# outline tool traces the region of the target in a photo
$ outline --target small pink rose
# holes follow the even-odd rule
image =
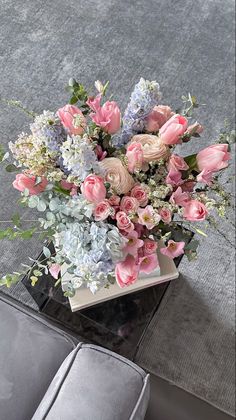
[[[183,158],[179,156],[176,154],[172,154],[170,157],[168,164],[168,170],[172,169],[174,171],[184,171],[188,169],[189,167]]]
[[[103,200],[96,205],[93,211],[93,216],[94,214],[95,221],[102,221],[106,219],[111,215],[114,214],[114,211],[110,204],[108,200]]]
[[[151,133],[152,132],[157,132],[167,121],[170,117],[174,114],[169,106],[159,105],[154,107],[152,112],[148,115],[146,125],[146,130]]]
[[[28,189],[30,195],[37,195],[43,192],[47,186],[48,182],[45,177],[41,177],[41,182],[36,185],[35,184],[37,179],[36,176],[32,175],[29,173],[26,174],[22,173],[23,174],[18,174],[17,173],[16,178],[13,182],[13,187],[18,190],[22,192],[26,189]]]
[[[159,264],[156,252],[155,254],[146,255],[140,258],[139,259],[139,268],[140,272],[144,272],[144,273],[148,274],[154,271],[159,265]]]
[[[135,185],[131,191],[131,197],[132,197],[136,198],[139,203],[140,206],[142,207],[146,206],[148,202],[148,198],[149,188],[146,186],[136,185],[136,187]]]
[[[133,173],[136,170],[141,170],[144,160],[142,146],[140,143],[134,143],[136,142],[132,143],[127,147],[126,156],[128,160],[128,168],[129,172]]]
[[[158,246],[156,241],[149,239],[146,239],[145,238],[143,247],[144,255],[148,255],[153,254],[156,252]]]
[[[190,197],[188,193],[186,192],[182,192],[182,188],[180,187],[178,187],[172,194],[169,201],[171,202],[169,203],[176,205],[184,207],[190,201]]]
[[[162,221],[167,224],[171,222],[172,218],[172,214],[170,210],[166,208],[162,208],[159,212]]]
[[[126,237],[128,241],[123,249],[124,252],[133,256],[136,257],[138,253],[138,249],[142,247],[144,242],[140,239],[138,238],[138,234],[135,230],[126,235]]]
[[[80,109],[73,105],[68,104],[58,110],[57,113],[64,127],[68,130],[70,134],[79,135],[83,134],[84,131],[86,126],[86,119]]]
[[[97,108],[95,113],[91,113],[90,116],[94,123],[99,126],[102,127],[103,130],[109,134],[114,134],[120,129],[121,117],[119,108],[116,102],[114,101],[108,101],[102,106]]]
[[[160,251],[163,255],[173,259],[185,253],[184,252],[185,242],[176,242],[172,240],[169,240],[166,248],[161,248]]]
[[[182,184],[183,182],[181,172],[177,171],[171,168],[166,178],[165,182],[170,185],[173,186],[178,186]]]
[[[198,153],[196,158],[198,167],[200,171],[206,170],[209,171],[215,172],[227,167],[228,165],[228,161],[230,160],[231,156],[229,152],[228,151],[228,144],[216,144],[208,147],[202,150]]]
[[[58,279],[60,271],[61,271],[61,266],[59,265],[60,264],[54,263],[50,266],[49,271],[50,273],[54,279]]]
[[[119,196],[114,195],[112,196],[108,199],[108,200],[112,207],[113,206],[119,206],[120,200],[121,200]]]
[[[84,197],[89,201],[93,203],[98,203],[104,200],[106,196],[106,190],[103,179],[100,177],[96,175],[88,175],[84,181],[81,186],[81,190]]]
[[[143,225],[147,227],[147,229],[151,229],[156,225],[158,224],[161,219],[160,215],[155,212],[152,206],[148,205],[143,209],[139,208],[137,211],[139,218],[138,222]]]
[[[171,145],[176,144],[181,142],[180,137],[183,135],[187,128],[188,124],[188,122],[186,118],[178,114],[174,114],[161,128],[159,132],[160,138],[164,144]]]
[[[122,211],[118,211],[116,215],[117,227],[121,230],[125,231],[126,232],[130,232],[134,230],[134,226],[130,219],[126,214],[126,213]]]
[[[201,221],[205,219],[208,214],[208,212],[204,204],[197,200],[190,200],[185,206],[183,215],[184,219],[191,221]]]
[[[128,196],[124,196],[121,200],[120,205],[120,210],[123,211],[128,214],[136,212],[139,206],[139,204],[136,198]]]
[[[134,257],[130,255],[128,255],[124,261],[117,264],[116,263],[115,272],[116,280],[119,287],[123,288],[132,284],[136,282],[138,277],[139,269]]]
[[[206,185],[210,186],[212,185],[213,177],[214,172],[204,169],[203,168],[202,172],[197,175],[197,181],[201,183],[208,184]]]

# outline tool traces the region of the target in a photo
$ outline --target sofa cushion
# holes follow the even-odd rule
[[[59,367],[66,357],[75,346],[73,340],[68,336],[55,327],[40,318],[17,306],[12,302],[0,296],[0,418],[6,420],[30,420],[44,395],[52,379]]]
[[[149,398],[149,376],[140,368],[133,363],[124,358],[97,346],[85,344],[80,344],[66,359],[53,380],[46,394],[32,420],[125,420],[142,420],[145,414]]]

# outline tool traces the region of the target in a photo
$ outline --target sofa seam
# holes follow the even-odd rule
[[[71,361],[70,362],[68,367],[63,377],[51,402],[43,418],[43,420],[45,420],[50,412],[51,410],[53,405],[54,405],[64,383],[70,371],[77,354],[81,348],[83,344],[84,343],[79,343],[77,347],[74,351],[75,352]]]

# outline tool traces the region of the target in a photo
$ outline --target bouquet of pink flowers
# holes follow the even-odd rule
[[[69,83],[68,89],[71,94],[70,104],[66,105],[55,112],[45,111],[40,115],[34,115],[29,134],[22,133],[15,143],[8,143],[15,162],[9,163],[9,153],[1,153],[1,160],[8,171],[18,170],[13,186],[21,192],[21,202],[31,208],[35,208],[41,213],[37,224],[24,229],[22,220],[16,214],[13,218],[13,227],[0,231],[0,238],[27,238],[38,232],[48,241],[54,241],[56,252],[52,254],[47,246],[42,249],[46,258],[34,262],[32,266],[23,265],[24,270],[3,276],[0,283],[8,286],[20,279],[23,274],[27,274],[34,285],[45,271],[58,279],[62,264],[66,263],[67,269],[71,276],[66,288],[66,294],[71,296],[78,287],[87,286],[94,293],[102,287],[106,287],[115,280],[122,289],[137,281],[140,273],[151,274],[158,266],[157,248],[160,238],[165,242],[159,251],[170,258],[175,258],[185,253],[190,259],[196,256],[197,240],[187,245],[183,240],[175,241],[172,235],[176,231],[182,231],[184,226],[202,232],[193,223],[211,219],[210,210],[216,208],[219,214],[223,215],[228,198],[217,182],[217,173],[227,167],[230,157],[228,143],[222,142],[227,136],[220,137],[220,142],[189,156],[185,156],[176,152],[176,146],[184,148],[185,143],[199,136],[203,129],[198,122],[189,123],[193,108],[198,106],[195,96],[183,97],[184,105],[182,112],[176,113],[168,105],[159,105],[161,95],[158,82],[141,79],[135,87],[122,119],[118,103],[106,99],[108,83],[104,86],[98,80],[95,84],[98,93],[91,97],[82,85],[73,79]],[[208,190],[213,190],[218,199],[209,197]]]

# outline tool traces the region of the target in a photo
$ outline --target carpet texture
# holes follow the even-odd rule
[[[180,0],[86,0],[58,0],[53,2],[49,0],[1,0],[0,25],[0,97],[19,99],[30,109],[37,111],[48,109],[54,110],[66,103],[68,97],[63,88],[72,75],[90,87],[95,79],[111,81],[111,92],[124,109],[134,83],[142,76],[148,79],[157,79],[162,87],[163,102],[178,107],[181,94],[190,92],[196,95],[201,103],[208,105],[200,107],[196,115],[206,128],[203,136],[187,145],[185,153],[213,143],[227,116],[232,123],[234,119],[234,73],[233,69],[234,47],[234,0],[194,0],[190,1]],[[182,264],[183,279],[172,285],[160,311],[153,321],[140,349],[137,359],[148,368],[227,411],[233,411],[232,390],[232,293],[230,265],[232,254],[231,247],[219,237],[210,235],[201,249],[199,261],[192,265]],[[43,245],[33,240],[25,243],[4,241],[0,242],[0,274],[18,269],[20,262],[28,262],[27,256],[36,257]],[[19,131],[26,131],[29,120],[27,116],[0,103],[0,122],[1,142],[14,141]],[[16,212],[17,192],[12,189],[11,183],[14,177],[0,169],[0,219],[9,218]],[[21,284],[9,292],[30,305],[34,304]],[[35,218],[29,210],[21,209],[24,219]],[[149,348],[149,356],[145,350]]]

